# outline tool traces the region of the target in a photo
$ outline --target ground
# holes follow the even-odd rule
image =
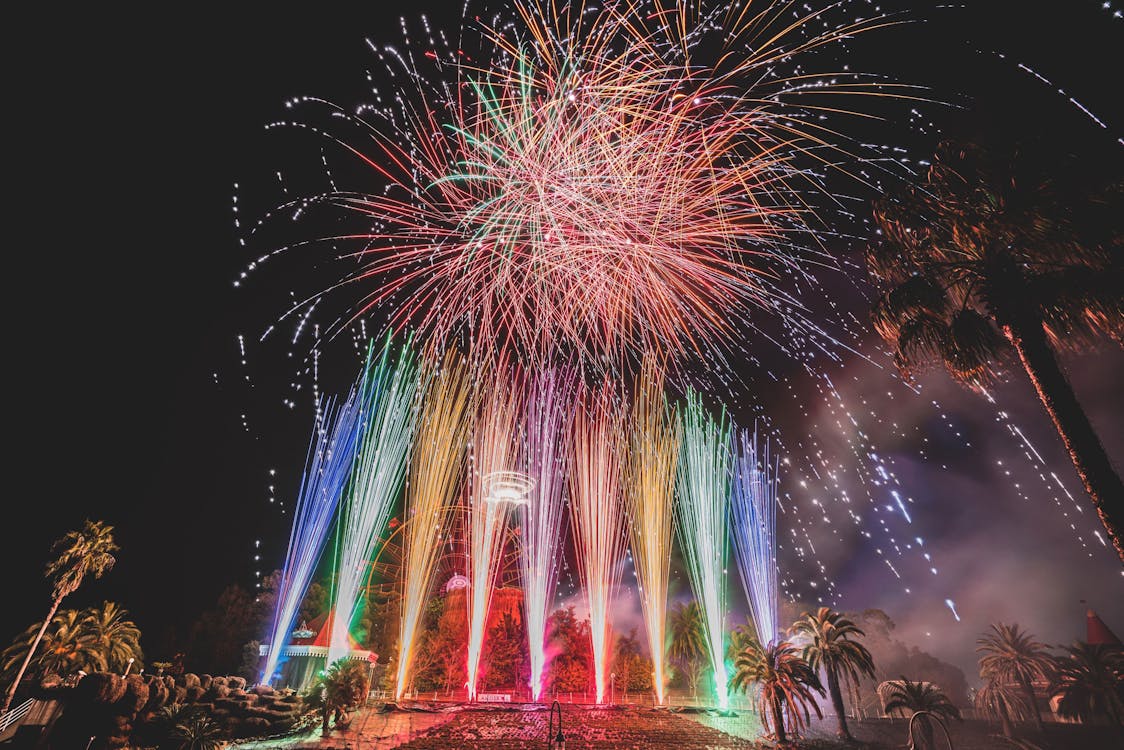
[[[321,739],[316,731],[312,735],[237,745],[241,750],[357,748],[385,750],[452,750],[459,748],[482,750],[538,750],[545,749],[549,715],[544,705],[470,706],[443,704],[417,704],[406,710],[383,711],[373,707],[360,712],[347,730],[338,730]],[[723,750],[771,748],[773,743],[760,740],[760,726],[754,713],[740,710],[730,717],[702,711],[675,711],[634,706],[603,708],[565,704],[563,708],[563,729],[566,750],[645,750],[651,748],[673,748],[677,750]],[[835,721],[830,718],[814,723],[798,746],[815,750],[857,749],[870,750],[903,750],[907,745],[907,721],[900,719],[869,719],[850,723],[858,743],[846,746],[835,739]],[[1124,747],[1124,739],[1096,728],[1050,724],[1044,741],[1025,728],[1020,735],[1050,750],[1094,750]],[[949,725],[953,750],[989,750],[993,748],[1016,748],[997,735],[999,729],[974,720]],[[945,750],[944,740],[938,740],[938,748]]]

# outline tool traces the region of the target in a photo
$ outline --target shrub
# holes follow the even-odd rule
[[[109,705],[117,702],[124,696],[127,688],[125,680],[116,674],[98,672],[87,675],[78,683],[75,689],[75,697],[82,701],[90,703]]]

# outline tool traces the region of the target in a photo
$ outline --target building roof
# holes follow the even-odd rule
[[[1110,645],[1121,646],[1122,644],[1119,638],[1113,633],[1099,616],[1091,608],[1087,612],[1087,620],[1086,624],[1087,628],[1086,642],[1090,644]]]

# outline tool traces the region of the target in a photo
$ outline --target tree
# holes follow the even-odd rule
[[[815,613],[806,612],[792,627],[792,633],[808,637],[811,641],[804,647],[803,656],[813,670],[818,671],[822,668],[826,677],[828,692],[838,719],[838,734],[849,740],[853,739],[846,724],[845,708],[840,687],[841,682],[855,687],[863,675],[874,678],[875,672],[872,656],[865,646],[850,638],[865,635],[864,631],[840,613],[821,606]]]
[[[1013,738],[1012,721],[1019,721],[1029,719],[1031,715],[1030,707],[1021,693],[1013,690],[1006,684],[990,677],[976,693],[973,699],[974,706],[981,716],[987,720],[1000,722],[1004,737]]]
[[[911,675],[913,680],[930,682],[937,684],[954,705],[967,705],[970,701],[967,678],[960,668],[939,659],[933,655],[894,637],[896,626],[893,621],[883,610],[869,609],[845,615],[864,630],[863,644],[871,653],[876,669],[876,681],[864,681],[859,690],[862,706],[881,711],[881,697],[877,691],[878,683],[890,681],[903,674]]]
[[[100,608],[90,608],[83,613],[87,626],[93,637],[97,648],[104,660],[103,670],[114,672],[124,672],[132,659],[134,671],[140,672],[143,655],[140,645],[141,632],[134,622],[128,619],[128,611],[113,602],[106,601]]]
[[[573,606],[556,610],[548,619],[549,643],[552,651],[555,655],[549,662],[544,680],[546,688],[553,693],[585,691],[589,688],[592,680],[593,653],[589,620],[577,620]]]
[[[1059,696],[1058,713],[1065,717],[1089,721],[1105,719],[1119,727],[1124,727],[1124,652],[1120,647],[1103,644],[1090,644],[1080,641],[1065,649],[1066,655],[1057,660],[1057,671],[1051,692]]]
[[[962,720],[959,710],[938,687],[929,682],[913,682],[903,677],[899,680],[890,682],[888,698],[883,710],[888,716],[895,710],[911,711],[910,723],[911,739],[912,745],[912,728],[914,718],[918,721],[926,747],[935,749],[934,736],[935,725],[939,724],[947,731],[944,720],[952,718]]]
[[[528,648],[524,629],[521,622],[509,612],[504,612],[489,631],[487,642],[488,648],[485,668],[483,672],[483,683],[485,688],[492,689],[526,686],[529,677]]]
[[[180,750],[218,750],[226,745],[221,727],[204,712],[199,710],[190,710],[185,712],[187,716],[182,716],[177,722],[169,735],[174,747]]]
[[[1032,710],[1039,732],[1044,730],[1032,683],[1036,680],[1046,682],[1050,679],[1054,662],[1044,644],[1034,641],[1033,636],[1020,630],[1017,624],[1008,625],[997,622],[977,642],[977,652],[983,654],[980,660],[980,672],[985,678],[1018,683]]]
[[[47,566],[45,575],[52,580],[53,588],[52,605],[28,651],[24,660],[9,688],[0,715],[8,710],[24,674],[47,628],[52,621],[61,601],[80,587],[87,575],[98,579],[115,565],[114,553],[119,550],[113,539],[112,528],[104,523],[86,520],[82,529],[69,532],[55,542],[51,550],[57,555]]]
[[[669,614],[668,627],[670,638],[668,653],[669,660],[678,664],[686,675],[692,694],[697,696],[697,690],[705,665],[705,661],[708,654],[701,611],[696,601],[692,601],[688,604],[678,603],[674,606]]]
[[[825,693],[815,671],[799,654],[795,646],[786,641],[778,641],[763,647],[756,639],[743,642],[743,647],[734,659],[734,673],[731,679],[731,689],[746,692],[751,684],[757,687],[757,711],[766,730],[772,725],[779,745],[786,743],[788,731],[798,733],[811,721],[811,710],[823,718],[813,692],[824,697]]]
[[[312,690],[310,702],[321,710],[322,720],[322,735],[329,733],[329,719],[334,718],[334,726],[338,728],[346,726],[350,721],[348,714],[353,709],[363,705],[369,693],[368,669],[366,662],[348,659],[338,659],[321,676]]]
[[[234,583],[225,587],[220,594],[215,607],[202,612],[192,627],[188,651],[192,668],[216,674],[231,674],[241,665],[244,644],[254,639],[263,637],[267,627],[265,619],[272,617],[272,613],[266,614],[263,609],[246,590]],[[260,675],[254,675],[255,682]]]
[[[65,677],[81,670],[89,672],[104,669],[104,658],[98,649],[94,634],[88,626],[88,621],[80,610],[63,610],[56,613],[46,628],[39,622],[29,627],[0,656],[3,674],[14,679],[21,666],[34,677],[41,678],[49,674],[54,674]],[[38,643],[38,647],[33,658],[28,661],[28,656]]]
[[[645,691],[652,688],[653,665],[651,659],[643,655],[637,629],[633,628],[628,635],[619,637],[615,644],[612,671],[617,675],[616,684],[626,696],[629,690]]]
[[[982,143],[941,143],[924,182],[903,195],[882,199],[875,206],[875,216],[887,241],[870,247],[867,264],[889,287],[871,310],[875,327],[895,351],[895,362],[905,375],[934,360],[942,363],[954,378],[978,390],[997,375],[1000,359],[1013,350],[1054,424],[1117,553],[1124,562],[1124,486],[1058,362],[1058,346],[1085,347],[1105,336],[1121,341],[1124,330],[1124,233],[1119,231],[1124,185],[1117,176],[1093,185],[1086,167],[1031,153],[1026,143],[1010,151]]]

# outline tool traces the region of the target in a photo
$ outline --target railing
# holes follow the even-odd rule
[[[0,735],[2,735],[11,725],[20,720],[28,713],[35,702],[35,698],[31,698],[15,708],[11,709],[7,712],[0,716]]]

